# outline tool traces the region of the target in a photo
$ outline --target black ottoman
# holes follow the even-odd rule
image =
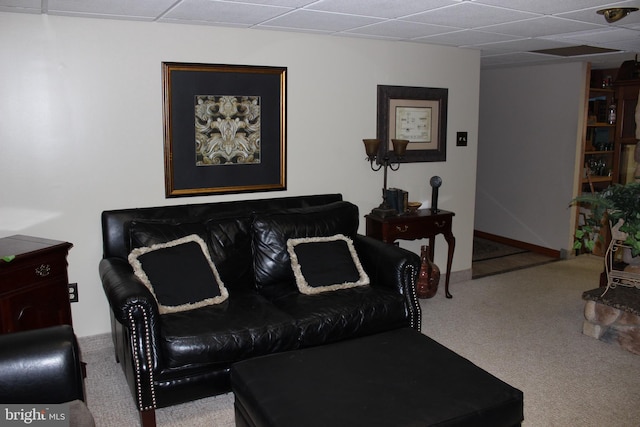
[[[231,383],[235,398],[236,426],[265,427],[329,427],[386,426],[390,427],[415,426],[519,426],[523,418],[523,395],[521,391],[505,383],[428,337],[412,329],[407,328],[322,346],[260,357],[236,363],[231,370]]]

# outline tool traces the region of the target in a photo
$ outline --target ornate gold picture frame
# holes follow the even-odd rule
[[[286,190],[286,67],[273,67],[162,62],[163,96],[165,187],[166,197],[174,197],[229,193]]]

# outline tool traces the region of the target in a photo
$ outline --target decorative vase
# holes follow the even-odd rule
[[[431,298],[436,294],[440,278],[440,271],[436,264],[432,262],[429,256],[429,246],[424,244],[421,248],[421,265],[416,288],[418,298],[424,299],[427,298]]]

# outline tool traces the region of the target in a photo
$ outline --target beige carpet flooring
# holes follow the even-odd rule
[[[445,300],[442,288],[433,299],[421,301],[423,312],[423,332],[510,384],[524,391],[525,427],[560,427],[638,427],[640,423],[640,357],[582,334],[583,309],[582,292],[596,287],[602,267],[602,258],[584,255],[576,258],[451,285],[453,299]],[[138,421],[137,413],[120,367],[114,362],[113,349],[106,334],[80,339],[84,360],[88,363],[86,380],[88,404],[99,426],[134,426]],[[158,426],[234,426],[233,395],[228,394],[157,410]]]

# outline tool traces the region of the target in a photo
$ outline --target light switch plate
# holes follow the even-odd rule
[[[468,133],[466,132],[457,132],[456,143],[457,146],[467,146]]]

